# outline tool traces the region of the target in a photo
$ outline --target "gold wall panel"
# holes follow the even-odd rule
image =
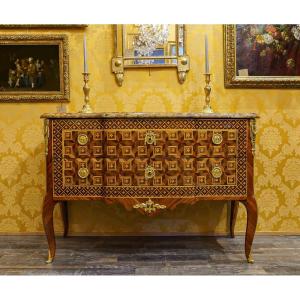
[[[11,33],[65,33],[69,35],[70,57],[70,103],[66,105],[69,112],[78,112],[83,104],[82,80],[83,62],[82,43],[84,30],[87,34],[90,81],[90,98],[94,111],[112,111],[129,112],[151,111],[178,112],[201,111],[204,104],[204,34],[208,34],[212,77],[212,105],[216,112],[256,112],[261,116],[257,124],[258,134],[255,161],[255,188],[259,211],[258,232],[275,232],[300,233],[300,94],[300,90],[224,89],[223,52],[223,25],[187,25],[187,52],[190,56],[191,67],[187,80],[183,86],[176,81],[177,69],[132,70],[126,73],[126,80],[121,88],[116,85],[114,76],[111,72],[111,58],[113,54],[113,27],[109,25],[91,25],[85,29],[51,30],[1,30],[0,34]],[[39,118],[42,113],[56,111],[57,104],[50,103],[28,104],[7,103],[1,104],[0,119],[0,233],[42,233],[41,205],[45,189],[45,172],[43,124]],[[128,212],[119,205],[107,205],[100,202],[74,203],[70,204],[70,233],[125,234],[158,234],[175,233],[189,234],[222,233],[227,232],[227,204],[219,202],[200,202],[192,206],[179,206],[176,210],[164,213],[154,218],[146,217],[134,211]],[[245,227],[245,209],[241,207],[238,215],[237,230],[242,232]],[[55,213],[57,230],[62,230],[59,209]]]

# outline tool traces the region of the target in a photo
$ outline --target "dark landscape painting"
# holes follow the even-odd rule
[[[270,24],[245,24],[243,25],[236,25],[236,76],[300,76],[300,25],[296,25],[290,24],[286,25]]]
[[[0,44],[0,91],[10,92],[33,91],[60,91],[59,49],[59,45],[11,45]]]

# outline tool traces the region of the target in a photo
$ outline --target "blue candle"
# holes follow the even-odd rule
[[[86,40],[86,35],[84,35],[83,47],[84,49],[84,73],[88,73],[87,57],[87,53]]]
[[[208,42],[207,35],[205,35],[205,73],[209,73],[209,66],[208,51]]]

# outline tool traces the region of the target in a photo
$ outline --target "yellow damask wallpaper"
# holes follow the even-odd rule
[[[113,54],[113,30],[111,25],[91,25],[85,29],[53,30],[1,30],[0,34],[21,33],[65,33],[69,35],[70,58],[70,78],[71,102],[67,106],[68,112],[76,112],[81,108],[83,100],[82,85],[83,53],[82,49],[83,31],[87,33],[91,94],[91,102],[95,111],[111,111],[130,112],[134,111],[193,112],[200,111],[204,101],[204,34],[208,34],[212,79],[212,99],[215,110],[219,112],[257,112],[261,117],[258,123],[255,187],[259,211],[258,232],[271,232],[300,233],[300,90],[225,89],[223,77],[223,34],[222,25],[187,25],[187,49],[191,62],[191,69],[183,86],[178,83],[176,69],[164,70],[126,70],[123,87],[118,87],[110,68],[110,60]],[[43,113],[56,111],[58,104],[0,104],[0,233],[42,233],[41,208],[45,187],[45,174],[43,124],[39,117]],[[108,206],[100,202],[92,203],[70,203],[70,233],[121,234],[161,234],[172,233],[195,234],[224,233],[228,231],[227,216],[227,204],[212,202],[199,203],[193,206],[180,206],[175,211],[163,213],[153,218],[146,217],[136,212],[128,212],[118,205]],[[242,232],[245,227],[245,209],[241,206],[238,217],[237,230]],[[58,207],[55,213],[57,231],[61,231],[62,227]]]

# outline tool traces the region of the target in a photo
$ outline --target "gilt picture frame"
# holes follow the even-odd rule
[[[300,88],[300,26],[291,24],[287,25],[265,24],[251,24],[235,25],[231,24],[223,26],[224,34],[224,80],[225,88],[288,88],[293,89]]]
[[[63,34],[52,35],[46,34],[17,34],[12,35],[0,35],[0,102],[68,102],[70,94],[69,81],[69,60],[68,39],[67,35]]]
[[[89,26],[87,25],[89,24],[0,24],[0,29],[13,29],[11,30],[20,29],[83,29]]]

